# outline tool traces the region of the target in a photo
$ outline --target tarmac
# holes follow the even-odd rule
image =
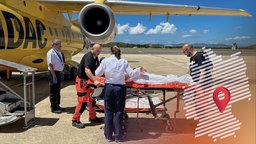
[[[80,120],[87,125],[84,129],[80,129],[76,128],[71,125],[71,120],[77,101],[74,80],[66,80],[62,82],[61,97],[61,106],[66,109],[60,114],[55,114],[50,112],[49,92],[47,73],[44,72],[36,74],[35,78],[36,92],[36,117],[33,125],[27,129],[23,129],[24,123],[24,118],[13,123],[0,127],[0,138],[1,144],[83,144],[108,144],[103,134],[104,123],[98,124],[88,122],[88,111],[84,112]],[[232,111],[242,124],[241,129],[237,130],[235,137],[229,137],[219,141],[213,141],[212,137],[204,136],[195,139],[195,130],[197,121],[190,119],[186,119],[184,109],[183,111],[184,103],[182,99],[176,121],[177,123],[175,131],[169,132],[165,131],[166,122],[161,120],[157,120],[150,112],[146,113],[139,113],[139,119],[136,119],[137,113],[128,113],[127,129],[127,133],[124,141],[119,143],[128,144],[210,144],[255,144],[255,111],[256,55],[256,49],[243,50],[241,56],[244,60],[247,66],[247,73],[249,84],[249,88],[252,96],[250,100],[243,100],[237,103],[232,106]],[[155,74],[164,75],[172,74],[180,76],[188,73],[188,66],[189,58],[183,55],[180,49],[151,49],[135,48],[133,49],[122,49],[122,57],[128,60],[129,64],[133,67],[142,66],[146,68],[148,72]],[[22,75],[14,73],[10,81],[1,80],[6,84],[12,88],[17,92],[22,94]],[[173,115],[176,108],[176,99],[166,103],[167,112],[173,120]],[[230,54],[240,51],[222,50],[216,50],[217,55],[223,54],[223,58],[228,58]],[[73,57],[74,61],[79,62],[86,50],[84,50]],[[104,47],[102,54],[98,57],[107,57],[109,54],[109,49]],[[98,111],[96,116],[104,118],[104,112]],[[177,93],[171,92],[167,92],[167,98],[174,96]],[[95,95],[100,94],[100,88],[95,90]]]

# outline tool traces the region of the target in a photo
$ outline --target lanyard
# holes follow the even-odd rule
[[[57,54],[59,58],[61,61],[62,63],[63,61],[62,57],[59,52],[54,49],[54,50]]]

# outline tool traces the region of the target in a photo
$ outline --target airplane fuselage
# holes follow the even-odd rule
[[[42,5],[33,0],[17,1],[8,1],[0,0],[0,58],[14,62],[20,63],[26,65],[37,68],[39,72],[40,71],[47,71],[46,56],[47,51],[51,48],[52,44],[52,40],[56,39],[60,39],[62,42],[62,53],[64,54],[66,63],[71,65],[71,56],[76,54],[82,50],[83,46],[83,37],[81,33],[79,28],[71,24],[62,14],[55,11],[51,11]],[[0,71],[5,70],[5,68],[0,65]]]

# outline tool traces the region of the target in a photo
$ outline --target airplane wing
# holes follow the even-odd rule
[[[216,8],[212,7],[197,6],[187,5],[167,4],[163,3],[159,3],[137,2],[133,1],[113,0],[105,0],[105,2],[101,2],[107,5],[112,9],[114,14],[127,15],[171,15],[190,15],[188,16],[195,15],[208,15],[229,16],[251,16],[251,14],[241,9]],[[43,0],[36,0],[48,8],[52,9],[53,10],[57,10],[62,12],[66,12],[70,11],[75,12],[79,12],[86,4],[93,3],[98,0]]]

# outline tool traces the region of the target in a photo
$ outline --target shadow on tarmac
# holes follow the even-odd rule
[[[13,123],[8,124],[3,126],[0,126],[0,133],[20,133],[24,132],[33,127],[33,128],[37,127],[48,126],[52,126],[56,124],[58,122],[59,118],[46,118],[36,117],[33,124],[28,128],[26,129],[22,128],[24,127],[24,118],[19,119],[19,120]]]
[[[186,134],[193,134],[196,127],[196,124],[197,122],[193,120],[181,119],[176,119],[176,130],[171,132],[166,132],[165,128],[166,126],[166,121],[158,120],[157,120],[153,118],[139,118],[137,123],[137,119],[135,118],[128,118],[127,125],[127,133],[125,138],[124,141],[134,141],[146,139],[156,139],[160,137],[160,136],[167,135]]]

